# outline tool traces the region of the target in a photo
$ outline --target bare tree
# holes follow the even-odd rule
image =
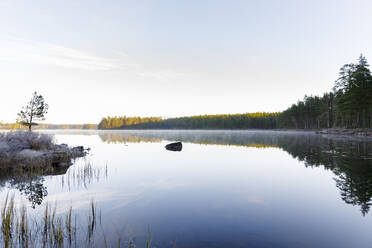
[[[23,125],[28,126],[30,132],[33,125],[37,125],[38,124],[33,121],[44,120],[45,120],[45,114],[47,114],[49,106],[45,102],[43,96],[38,94],[37,92],[34,92],[31,99],[26,106],[22,107],[22,110],[18,113],[18,117],[17,121],[19,122]]]

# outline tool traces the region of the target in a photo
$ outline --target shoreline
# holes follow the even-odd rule
[[[11,132],[0,133],[0,170],[2,171],[6,170],[10,171],[15,170],[31,171],[38,170],[45,172],[52,172],[70,167],[73,163],[72,161],[77,158],[86,156],[89,150],[81,146],[71,147],[66,144],[56,144],[53,136],[37,132],[21,131],[9,131]]]
[[[372,137],[372,129],[364,128],[335,128],[313,129],[285,129],[287,128],[279,129],[258,129],[254,128],[248,129],[179,129],[167,128],[155,129],[147,128],[142,129],[134,128],[114,129],[115,128],[111,129],[36,129],[35,132],[42,131],[40,132],[47,131],[94,131],[92,132],[99,131],[97,132],[104,131],[267,131],[290,132],[312,132],[317,134],[328,135],[346,136],[361,137],[368,137],[366,138]],[[5,131],[15,131],[20,129],[0,129],[0,132]]]

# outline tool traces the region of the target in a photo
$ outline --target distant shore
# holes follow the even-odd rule
[[[185,129],[165,128],[161,128],[157,129],[153,128],[145,128],[141,129],[137,128],[121,128],[101,129],[71,128],[72,129],[66,128],[41,128],[34,131],[70,130],[79,130],[102,131],[125,131],[134,130],[138,131],[143,130],[151,131],[162,130],[186,130],[190,131],[194,130],[203,131],[256,131],[254,130],[261,131],[270,131],[293,132],[314,132],[318,134],[329,135],[349,136],[362,137],[372,137],[372,129],[362,128],[349,129],[345,128],[339,128],[317,129],[287,129],[289,128],[281,129],[283,128],[275,129],[264,129],[254,128],[248,129],[250,128],[244,129],[205,129],[195,128]],[[7,131],[5,130],[19,130],[17,129],[12,129],[2,128],[1,130]]]

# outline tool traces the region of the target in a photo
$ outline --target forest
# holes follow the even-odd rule
[[[165,119],[158,117],[148,117],[144,118],[138,117],[107,117],[102,119],[98,126],[99,129],[248,129],[252,128],[269,129],[274,129],[276,126],[276,120],[279,113],[270,113],[258,112],[256,113],[237,114],[215,115],[204,115],[187,117],[171,118]]]
[[[164,119],[159,117],[107,117],[102,119],[98,126],[99,129],[312,129],[331,128],[335,127],[342,128],[372,128],[372,75],[365,57],[361,55],[357,63],[352,63],[344,65],[340,70],[339,75],[331,92],[324,93],[322,96],[305,96],[303,100],[298,102],[282,112],[267,113],[263,112],[240,114],[214,115],[205,115],[186,117]]]
[[[39,129],[153,129],[311,129],[334,128],[372,128],[372,77],[367,60],[363,55],[361,55],[356,63],[346,64],[340,69],[338,78],[335,82],[331,91],[327,92],[320,96],[305,95],[304,99],[294,104],[282,112],[263,112],[235,114],[199,115],[195,116],[171,118],[153,117],[129,117],[125,116],[117,117],[109,117],[102,118],[99,124],[40,124],[34,128]],[[25,129],[26,127],[19,122],[13,123],[0,123],[0,129]]]
[[[372,76],[366,58],[361,55],[357,63],[352,63],[344,65],[340,70],[339,77],[335,82],[332,92],[326,93],[321,96],[305,96],[303,101],[300,101],[284,111],[278,116],[277,123],[277,128],[313,129],[339,127],[342,128],[372,128]]]

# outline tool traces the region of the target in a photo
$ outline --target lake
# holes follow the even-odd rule
[[[79,144],[92,149],[86,158],[76,160],[73,166],[57,175],[29,176],[0,175],[0,205],[8,195],[14,195],[17,205],[27,205],[30,217],[43,213],[46,204],[56,205],[57,214],[66,213],[71,206],[79,217],[84,219],[92,199],[99,210],[100,225],[96,230],[100,235],[94,246],[102,247],[103,232],[109,244],[115,244],[118,236],[123,236],[123,241],[131,238],[136,241],[138,247],[144,247],[147,233],[151,233],[152,247],[172,247],[175,240],[178,247],[339,247],[372,247],[372,216],[370,212],[372,193],[372,140],[324,136],[309,132],[255,131],[187,131],[169,130],[98,131],[59,130],[45,132],[54,134],[57,141],[74,146]],[[168,151],[163,146],[174,141],[183,141],[182,151]]]

